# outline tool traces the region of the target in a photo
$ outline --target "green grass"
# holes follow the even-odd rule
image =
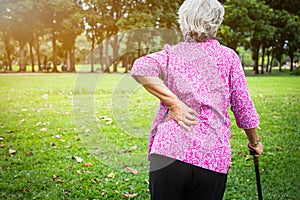
[[[105,75],[93,74],[1,74],[0,79],[0,143],[0,199],[122,199],[125,194],[139,194],[133,199],[149,199],[147,170],[148,164],[146,156],[148,140],[148,134],[156,108],[157,100],[148,94],[128,77],[120,74]],[[264,199],[300,199],[299,187],[300,169],[299,131],[300,117],[300,81],[298,77],[275,75],[277,76],[251,76],[247,78],[251,94],[261,118],[260,130],[261,140],[266,148],[264,154],[260,159],[261,179]],[[224,199],[257,199],[255,176],[252,160],[245,161],[247,150],[246,146],[247,140],[242,130],[238,129],[232,119],[232,141],[233,155]],[[133,174],[126,170],[125,165],[138,170],[138,174]],[[75,156],[82,158],[83,162],[76,162]],[[14,154],[9,154],[9,149],[16,150]],[[94,166],[86,166],[89,162]]]

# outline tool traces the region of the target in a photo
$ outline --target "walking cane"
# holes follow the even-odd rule
[[[250,154],[253,155],[254,161],[255,170],[256,174],[256,179],[258,194],[258,199],[261,200],[262,200],[262,195],[261,184],[260,180],[259,165],[258,157],[255,156],[255,150],[254,150],[249,147]]]

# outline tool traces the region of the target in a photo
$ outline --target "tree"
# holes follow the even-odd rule
[[[177,12],[183,0],[172,1],[162,0],[164,1],[147,0],[149,1],[136,0],[129,4],[125,8],[124,15],[118,20],[117,25],[121,31],[126,32],[123,40],[125,40],[126,48],[125,53],[121,54],[121,59],[126,72],[128,71],[128,67],[132,62],[135,58],[151,52],[158,49],[151,49],[151,47],[158,47],[157,42],[160,42],[160,46],[167,42],[172,44],[178,42],[178,40],[181,36],[177,20]],[[177,37],[173,37],[175,32],[177,33]]]
[[[31,37],[32,29],[33,26],[31,17],[33,8],[32,3],[32,1],[26,0],[22,1],[12,0],[10,1],[4,1],[3,4],[2,16],[6,27],[6,30],[4,34],[6,41],[8,41],[8,34],[19,43],[20,62],[19,63],[20,68],[19,71],[21,72],[25,72],[26,70],[25,51],[25,47],[26,43],[30,41]]]
[[[146,2],[138,1],[135,6],[132,5],[128,7],[126,11],[126,15],[122,17],[118,20],[117,25],[122,32],[126,32],[125,36],[123,36],[126,41],[126,46],[125,55],[121,55],[123,60],[123,64],[126,69],[124,70],[128,72],[128,66],[131,62],[132,58],[139,57],[144,54],[142,51],[142,47],[147,39],[150,36],[145,36],[145,34],[148,34],[143,31],[143,28],[155,27],[155,19],[151,13],[150,9],[153,5],[149,6]]]
[[[12,70],[12,59],[11,57],[13,53],[12,39],[11,34],[11,29],[10,24],[11,20],[11,16],[9,12],[10,10],[6,8],[9,6],[9,1],[7,0],[0,0],[0,5],[1,3],[0,10],[0,33],[1,31],[0,38],[4,45],[4,52],[3,63],[9,65],[9,69]]]
[[[0,38],[4,47],[4,59],[10,66],[11,71],[16,41],[19,47],[20,71],[26,71],[26,59],[25,55],[30,53],[31,68],[33,72],[36,60],[41,71],[42,56],[46,63],[48,58],[53,62],[53,71],[58,72],[57,66],[60,62],[67,65],[67,71],[75,71],[75,39],[84,31],[91,44],[91,71],[95,72],[94,63],[99,62],[103,71],[110,72],[109,66],[113,65],[113,72],[117,72],[119,62],[126,67],[125,72],[135,58],[157,49],[151,49],[151,47],[160,44],[177,42],[181,35],[177,20],[177,11],[184,0],[176,0],[172,1],[166,0],[83,0],[57,0],[53,1],[43,0],[0,0]],[[227,0],[225,6],[226,14],[223,24],[220,28],[217,36],[221,43],[236,50],[241,46],[247,50],[252,49],[255,73],[259,73],[258,69],[260,52],[262,52],[261,73],[264,73],[265,55],[267,55],[267,71],[269,71],[268,67],[275,57],[281,65],[281,56],[287,54],[290,58],[292,71],[295,52],[299,51],[300,42],[299,35],[299,10],[293,4],[292,0],[281,1],[275,0],[250,0],[246,1],[234,0]],[[53,56],[47,55],[39,50],[51,40]],[[178,37],[171,38],[167,31],[158,31],[164,29],[176,32]],[[148,32],[144,30],[148,28]]]
[[[254,64],[253,68],[256,74],[260,73],[258,67],[259,55],[260,49],[262,49],[263,55],[261,73],[264,73],[264,62],[265,50],[269,48],[270,42],[275,32],[275,28],[271,24],[270,22],[272,18],[273,10],[267,5],[263,1],[255,0],[244,1],[234,0],[228,0],[225,5],[226,13],[223,24],[220,28],[219,34],[221,39],[224,44],[236,50],[238,46],[243,46],[248,49],[249,47],[252,51],[253,55]]]
[[[0,37],[4,45],[4,49],[5,49],[3,64],[8,66],[10,71],[12,71],[12,56],[14,52],[14,43],[11,36],[11,32],[12,32],[10,24],[12,19],[9,11],[11,10],[7,9],[8,6],[9,8],[9,1],[7,0],[1,0],[0,3],[3,6],[0,6],[0,33],[1,31]]]
[[[253,30],[255,24],[252,18],[248,15],[249,11],[248,1],[232,0],[227,0],[225,6],[224,4],[225,10],[225,15],[224,20],[219,30],[218,34],[218,38],[220,38],[221,43],[237,51],[237,46],[242,46],[249,47],[249,41],[253,34]],[[256,3],[251,0],[252,4]]]
[[[84,9],[84,23],[86,24],[85,28],[86,36],[89,41],[91,41],[91,51],[90,49],[91,55],[91,72],[95,72],[94,67],[94,51],[97,40],[97,34],[103,31],[99,31],[98,33],[98,29],[102,29],[101,18],[101,16],[96,12],[100,9],[98,8],[97,8],[93,1],[88,1],[84,0],[86,1],[81,2],[81,5]],[[102,32],[101,35],[102,37]]]
[[[33,8],[32,16],[34,23],[32,30],[32,34],[31,39],[29,44],[33,47],[36,53],[37,58],[36,58],[38,66],[38,71],[42,72],[42,57],[40,49],[40,47],[45,41],[45,39],[50,30],[47,26],[48,26],[43,19],[44,15],[44,9],[45,9],[43,1],[34,0],[33,3]]]
[[[289,17],[288,11],[276,10],[273,12],[275,13],[274,17],[272,21],[272,24],[276,27],[276,31],[273,39],[272,48],[272,54],[279,64],[279,71],[282,71],[282,57],[285,52],[286,44],[287,40],[286,39],[285,32],[284,30]]]
[[[280,70],[281,72],[281,55],[285,52],[289,55],[290,59],[290,70],[293,71],[293,67],[294,57],[295,53],[299,50],[300,44],[299,33],[299,29],[300,23],[299,25],[300,10],[298,4],[295,4],[294,0],[286,0],[282,1],[274,0],[266,0],[266,3],[275,10],[277,14],[272,23],[277,27],[277,44],[275,44],[274,53],[279,62]]]
[[[179,25],[177,21],[178,15],[177,17],[178,10],[180,6],[184,1],[182,0],[173,0],[175,1],[164,0],[158,1],[154,0],[149,0],[149,8],[148,6],[150,13],[155,17],[153,17],[155,25],[155,27],[161,28],[165,28],[173,30],[178,30],[176,31],[180,32]]]
[[[78,36],[83,32],[83,22],[82,18],[83,18],[81,10],[82,9],[77,3],[73,2],[71,2],[68,6],[70,9],[65,13],[66,17],[62,20],[62,29],[59,35],[59,40],[61,40],[63,49],[64,49],[65,53],[65,62],[63,68],[66,71],[71,72],[75,72],[75,41]]]
[[[267,4],[271,7],[276,10],[284,10],[293,15],[295,15],[300,16],[299,0],[297,4],[295,0],[265,0],[266,4]]]
[[[108,54],[109,42],[108,38],[117,33],[118,29],[115,24],[115,19],[119,15],[114,11],[118,8],[122,8],[118,2],[111,1],[107,0],[100,2],[96,0],[86,0],[82,2],[85,12],[85,16],[84,20],[86,24],[86,33],[88,40],[92,41],[91,52],[91,72],[94,72],[94,53],[95,45],[98,44],[100,52],[100,61],[101,65],[105,62],[105,68],[103,71],[109,72],[109,56]],[[118,7],[113,9],[113,6]],[[105,61],[102,60],[104,57]],[[116,3],[116,5],[113,4]]]
[[[289,55],[290,59],[290,71],[293,71],[294,65],[294,55],[300,47],[300,35],[299,37],[300,29],[300,24],[299,17],[297,16],[290,16],[288,20],[286,25],[284,28],[284,34],[286,38],[286,46],[287,54]]]
[[[57,64],[59,64],[59,62],[57,58],[57,45],[59,40],[62,33],[62,31],[64,35],[67,32],[71,32],[74,27],[75,29],[74,31],[76,36],[78,33],[77,26],[73,27],[70,25],[74,25],[73,22],[74,19],[78,19],[72,15],[74,14],[75,16],[78,11],[77,7],[77,1],[75,0],[67,0],[69,1],[59,0],[51,1],[45,0],[41,0],[40,2],[42,6],[41,7],[42,14],[41,19],[42,23],[47,27],[47,32],[50,33],[51,40],[52,44],[52,49],[53,57],[52,55],[53,65],[53,72],[58,72]],[[74,39],[74,35],[73,34],[70,38],[75,41]],[[69,30],[65,30],[66,26]],[[69,18],[70,14],[72,17]],[[70,22],[66,21],[70,20]]]

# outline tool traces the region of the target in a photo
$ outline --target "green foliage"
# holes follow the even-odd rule
[[[112,111],[112,95],[123,76],[119,74],[99,76],[95,74],[86,74],[85,85],[88,90],[78,90],[74,85],[78,80],[78,76],[73,74],[46,74],[20,75],[9,74],[0,76],[0,145],[0,199],[122,199],[122,196],[138,194],[134,199],[149,199],[148,183],[148,174],[139,170],[137,174],[133,174],[119,167],[121,162],[131,166],[131,161],[126,157],[113,165],[109,165],[88,147],[81,128],[76,123],[74,109],[74,95],[80,94],[84,95],[91,94],[95,101],[95,113],[97,117],[105,116],[112,118],[112,124],[106,126],[106,121],[101,120],[95,122],[95,127],[99,134],[105,134],[109,139],[106,144],[96,140],[94,144],[113,155],[117,149],[111,148],[117,146],[125,152],[120,155],[131,155],[138,152],[144,160],[138,160],[143,165],[148,165],[146,158],[148,138],[147,137],[157,100],[140,88],[129,93],[124,89],[123,94],[130,97],[128,110],[135,130],[143,130],[142,137],[136,138],[129,135],[124,128],[126,124],[120,124]],[[250,92],[261,119],[259,134],[266,150],[260,160],[261,178],[264,199],[299,199],[299,173],[300,168],[299,157],[299,102],[299,78],[287,76],[269,77],[252,76],[247,78],[249,84]],[[256,199],[255,173],[252,159],[247,160],[247,140],[242,130],[238,129],[232,118],[232,126],[231,143],[233,151],[233,156],[224,199]],[[88,88],[93,85],[92,80],[98,77],[98,81],[95,90],[89,92]],[[83,162],[76,162],[75,156],[82,158]],[[14,154],[9,149],[17,151]]]
[[[293,0],[277,1],[279,0],[265,0],[265,2],[273,8],[277,10],[285,10],[292,14],[300,16],[300,10],[298,5],[294,3],[296,2]]]
[[[143,28],[158,28],[171,30],[180,35],[179,26],[177,20],[177,12],[183,0],[170,1],[166,0],[138,0],[128,1],[106,0],[90,0],[72,1],[56,0],[52,1],[44,0],[39,1],[33,0],[16,1],[0,0],[0,41],[3,47],[0,51],[0,59],[11,64],[17,61],[21,60],[21,72],[26,68],[25,64],[29,62],[29,52],[27,44],[34,48],[31,62],[37,61],[40,66],[42,57],[46,57],[56,63],[68,63],[68,71],[74,71],[74,63],[79,60],[81,52],[75,51],[75,42],[78,36],[85,32],[87,38],[91,43],[90,49],[95,49],[97,45],[102,44],[106,39],[111,38],[107,48],[99,49],[102,51],[101,64],[106,62],[108,48],[113,47],[114,56],[118,57],[117,52],[120,41],[116,35],[121,32]],[[227,0],[225,6],[226,14],[217,36],[221,43],[235,50],[239,47],[243,47],[252,51],[255,69],[258,73],[259,51],[267,52],[269,58],[274,58],[281,63],[284,54],[288,55],[293,62],[295,54],[299,49],[300,44],[299,27],[299,9],[289,0],[282,2],[270,0],[263,1],[257,0]],[[43,51],[43,47],[50,50]],[[17,41],[18,47],[14,47]],[[116,70],[116,64],[113,69]]]

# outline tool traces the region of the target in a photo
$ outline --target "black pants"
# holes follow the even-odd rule
[[[227,178],[227,174],[223,174],[204,169],[193,165],[176,160],[158,155],[151,155],[150,160],[150,170],[149,175],[150,183],[149,187],[151,195],[151,200],[222,200],[225,190]]]

